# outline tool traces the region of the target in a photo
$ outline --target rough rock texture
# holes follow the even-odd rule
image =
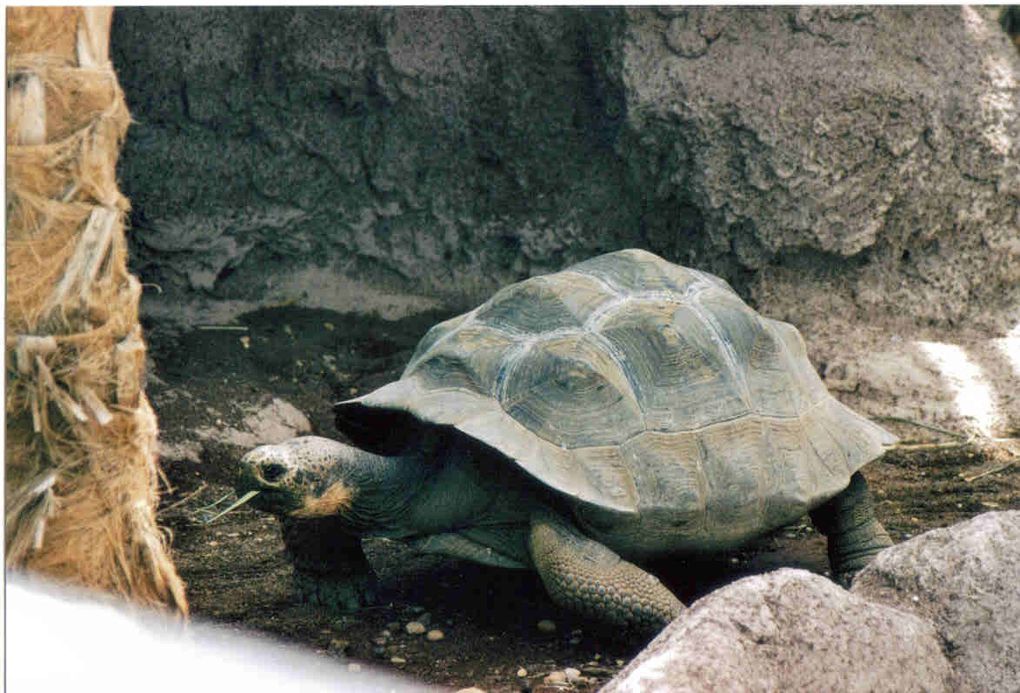
[[[1002,33],[972,9],[804,7],[777,11],[712,9],[630,13],[623,63],[629,125],[647,152],[648,165],[640,167],[665,203],[697,209],[701,226],[696,245],[674,237],[675,249],[697,264],[705,254],[728,254],[743,271],[763,271],[754,293],[774,306],[785,305],[802,321],[801,298],[787,286],[833,286],[826,309],[867,311],[911,306],[913,315],[949,325],[994,305],[1014,309],[1020,260],[1017,201],[1020,197],[1019,123],[1016,111],[1018,63]]]
[[[118,11],[114,37],[117,61],[138,124],[130,136],[121,175],[134,203],[138,264],[166,285],[225,298],[262,299],[268,291],[264,269],[281,278],[292,268],[327,267],[376,287],[475,300],[501,282],[605,249],[635,244],[736,277],[774,266],[778,276],[805,268],[844,275],[846,257],[863,293],[840,297],[863,308],[918,300],[917,288],[925,289],[926,318],[958,321],[978,302],[1005,303],[1004,278],[1018,271],[1016,57],[999,27],[961,8],[811,8],[800,9],[554,10],[490,8],[322,9],[141,8]],[[925,271],[963,257],[986,257],[992,264],[954,275]],[[901,273],[909,286],[884,296],[874,283]]]
[[[853,594],[911,612],[933,621],[953,666],[976,691],[1020,691],[1020,511],[987,513],[948,528],[931,531],[882,552],[871,565],[859,574],[852,587]]]
[[[134,268],[163,292],[147,291],[143,306],[149,316],[177,322],[227,320],[252,307],[282,302],[400,316],[433,308],[466,309],[503,284],[608,250],[634,246],[722,275],[763,312],[800,326],[822,371],[833,361],[833,382],[848,368],[866,367],[872,350],[903,354],[913,339],[955,341],[963,327],[978,341],[1004,336],[1020,319],[1020,114],[1017,109],[1020,58],[997,22],[984,11],[958,7],[601,9],[561,8],[149,8],[117,9],[113,33],[114,59],[135,119],[121,161],[121,177],[132,206]],[[887,414],[905,391],[869,393],[858,387],[845,393]],[[1015,400],[997,432],[1020,428]],[[922,370],[925,392],[941,388],[939,374]],[[1014,368],[996,351],[995,366],[1015,380]],[[949,423],[942,408],[918,417]]]
[[[959,685],[942,650],[932,625],[910,614],[870,602],[846,592],[827,579],[802,570],[782,569],[768,574],[746,578],[714,592],[696,602],[687,612],[671,624],[605,688],[603,693],[724,690],[743,691],[940,691],[959,690]]]
[[[482,296],[499,284],[610,248],[641,243],[634,221],[641,200],[621,194],[625,172],[613,147],[624,118],[620,90],[599,73],[624,22],[619,11],[448,8],[358,9],[143,8],[117,12],[114,43],[137,124],[120,169],[135,210],[136,265],[169,295],[262,301],[295,298],[316,304],[321,281],[347,280],[343,308],[377,309],[394,315],[422,308],[416,294],[451,302]]]
[[[239,393],[230,410],[225,412],[206,407],[205,416],[207,423],[184,429],[172,428],[165,430],[160,442],[160,455],[165,461],[198,463],[210,459],[221,461],[236,459],[249,450],[260,445],[276,444],[294,437],[311,433],[313,428],[306,415],[288,401],[275,397],[262,397],[253,401],[247,393]],[[184,390],[158,388],[154,399],[158,407],[195,408],[194,396]]]

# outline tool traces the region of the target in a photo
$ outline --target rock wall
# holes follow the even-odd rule
[[[753,295],[764,274],[860,275],[870,290],[839,297],[863,307],[911,302],[934,321],[964,320],[974,305],[1009,299],[1003,281],[1018,277],[1016,59],[998,26],[958,8],[600,10],[523,8],[327,9],[124,8],[116,13],[114,53],[135,118],[120,174],[134,204],[136,265],[165,289],[224,299],[261,300],[295,270],[323,268],[374,287],[466,304],[505,281],[549,270],[596,252],[637,244],[679,261],[712,266]],[[993,263],[952,277],[929,269],[979,257]],[[889,296],[874,290],[874,281],[892,273],[908,281]]]
[[[634,246],[722,275],[761,311],[800,326],[825,379],[845,389],[845,399],[874,412],[912,413],[897,403],[904,392],[872,392],[852,376],[875,350],[891,353],[889,363],[916,359],[895,341],[920,339],[980,342],[1003,337],[1020,321],[1020,194],[1017,52],[989,10],[954,7],[601,9],[563,8],[119,8],[113,27],[114,58],[135,118],[119,171],[133,207],[135,270],[163,291],[146,293],[146,314],[168,321],[224,320],[258,306],[286,302],[395,317],[432,308],[463,310],[506,282],[555,269],[600,252]],[[940,376],[924,361],[901,385],[937,405],[916,415],[946,422],[953,398],[932,385]],[[1016,377],[999,352],[991,348],[990,369]],[[1020,428],[1016,401],[1002,421]]]
[[[266,9],[144,8],[118,11],[114,37],[137,124],[128,143],[121,174],[135,207],[136,264],[168,297],[259,302],[303,297],[341,309],[374,308],[394,315],[423,307],[423,299],[461,308],[504,283],[609,249],[642,242],[634,221],[640,200],[620,193],[628,183],[614,147],[625,119],[621,88],[601,73],[622,30],[623,14],[613,11],[448,8],[392,9]],[[323,300],[321,283],[338,281],[343,288]]]

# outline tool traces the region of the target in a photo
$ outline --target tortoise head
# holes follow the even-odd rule
[[[250,502],[256,508],[281,517],[313,518],[337,515],[350,508],[358,489],[356,480],[368,454],[361,450],[326,438],[307,436],[292,439],[279,444],[261,446],[250,451],[242,458],[236,488],[239,495],[257,492]]]

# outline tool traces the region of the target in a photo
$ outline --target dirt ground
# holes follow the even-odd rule
[[[295,602],[276,520],[244,507],[210,525],[200,523],[198,509],[231,493],[232,464],[241,450],[226,444],[196,441],[195,429],[233,425],[250,405],[276,396],[286,400],[308,415],[315,433],[335,436],[329,403],[373,389],[397,377],[419,338],[432,324],[448,316],[436,312],[395,322],[285,306],[249,314],[231,326],[200,326],[185,334],[147,325],[154,368],[149,387],[169,449],[191,448],[192,454],[165,454],[163,466],[173,490],[164,496],[159,519],[173,530],[173,556],[187,584],[194,617],[304,645],[323,656],[398,670],[420,682],[453,688],[474,686],[491,691],[551,690],[541,682],[546,674],[569,667],[579,669],[583,678],[572,686],[576,690],[596,690],[645,645],[644,641],[573,616],[551,603],[536,575],[411,554],[397,543],[376,539],[365,546],[385,590],[378,605],[354,614],[332,614]],[[865,471],[876,496],[878,515],[896,541],[991,510],[1020,509],[1020,469],[1017,465],[968,481],[964,478],[1002,466],[975,447],[897,451],[870,465]],[[663,564],[652,568],[687,603],[742,576],[789,565],[823,573],[827,570],[824,542],[805,519],[732,554]],[[414,619],[445,634],[435,643],[405,632],[404,625]],[[916,441],[933,440],[931,431],[901,426],[896,433]],[[554,632],[539,630],[538,621],[553,620]]]

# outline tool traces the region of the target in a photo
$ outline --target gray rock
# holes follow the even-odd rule
[[[200,440],[246,449],[266,444],[274,444],[311,432],[311,425],[308,419],[301,411],[285,400],[275,397],[262,406],[252,406],[237,425],[205,426],[197,428],[195,432]]]
[[[555,671],[551,672],[543,678],[543,683],[550,684],[563,684],[567,683],[567,677],[564,671]]]
[[[1020,114],[1005,104],[1017,102],[1019,58],[993,23],[971,8],[728,8],[729,23],[706,32],[702,22],[719,15],[719,8],[690,10],[670,19],[648,8],[630,9],[622,60],[628,124],[639,145],[628,152],[643,159],[632,168],[645,173],[662,211],[650,220],[660,247],[700,265],[722,255],[745,270],[768,269],[768,283],[823,283],[830,268],[848,258],[830,305],[843,300],[887,312],[909,302],[912,312],[939,321],[1017,304],[1018,290],[1017,199],[1020,194]],[[798,295],[779,302],[803,318]],[[936,295],[945,297],[938,305],[918,305]],[[929,272],[935,266],[947,268],[937,277]]]
[[[722,275],[766,312],[802,314],[788,286],[816,286],[830,316],[834,308],[895,313],[908,301],[920,324],[949,325],[978,320],[1002,330],[1003,312],[1018,303],[1017,195],[1017,55],[1003,31],[982,12],[960,7],[587,9],[573,8],[148,8],[118,8],[112,31],[112,56],[134,117],[118,170],[132,207],[132,261],[145,281],[162,285],[163,295],[145,295],[146,311],[161,302],[169,318],[195,305],[222,317],[281,299],[394,316],[431,307],[465,308],[503,284],[607,250],[636,245]]]
[[[426,633],[426,626],[419,621],[411,621],[406,624],[405,629],[408,634],[415,635],[420,635]]]
[[[948,528],[933,530],[884,551],[854,581],[852,593],[914,613],[933,621],[951,662],[967,683],[981,691],[1020,691],[1020,510],[986,513]]]
[[[951,691],[960,688],[931,624],[917,617],[853,595],[824,578],[802,570],[786,569],[739,580],[697,601],[601,690],[605,693],[632,691],[772,690],[795,691]]]
[[[543,619],[537,622],[536,627],[541,633],[548,634],[555,633],[557,629],[556,623],[554,621],[547,619]]]

